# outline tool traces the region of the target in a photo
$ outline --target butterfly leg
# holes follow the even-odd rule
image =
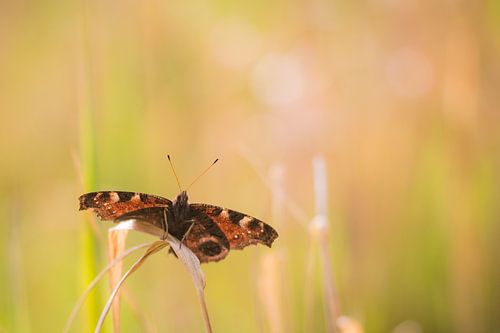
[[[167,209],[164,209],[163,212],[164,217],[163,215],[162,225],[164,232],[164,233],[161,239],[164,240],[167,238],[168,232],[168,226],[167,213]]]
[[[183,242],[190,232],[194,225],[195,221],[193,219],[189,227],[184,235],[183,234],[181,241],[180,239],[180,243],[179,250],[181,247]]]

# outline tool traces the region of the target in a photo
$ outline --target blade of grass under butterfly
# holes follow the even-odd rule
[[[132,253],[142,248],[147,247],[152,245],[154,243],[144,243],[133,247],[129,249],[124,252],[114,260],[108,264],[108,266],[101,271],[99,273],[91,282],[81,296],[75,305],[72,311],[67,320],[63,333],[67,333],[70,329],[73,322],[77,314],[89,293],[95,286],[104,275],[115,265],[120,262],[126,257]]]
[[[119,230],[112,228],[108,230],[108,259],[110,263],[125,250],[125,244],[128,233],[128,230]],[[112,305],[113,331],[115,333],[120,333],[120,294],[118,294]],[[110,269],[109,280],[111,290],[113,290],[120,278],[122,271],[123,265],[123,261],[121,261]]]
[[[181,244],[179,240],[175,238],[168,235],[167,240],[179,259],[181,260],[188,270],[194,283],[195,287],[200,303],[204,320],[205,327],[206,333],[211,333],[212,329],[209,316],[205,297],[204,290],[206,284],[204,275],[200,265],[200,261],[190,249],[185,246],[181,246]]]
[[[94,332],[97,333],[101,331],[104,321],[118,292],[121,286],[128,277],[139,268],[140,268],[145,261],[148,257],[164,248],[168,244],[164,241],[156,241],[146,251],[130,268],[122,277],[118,282],[112,292],[103,310],[102,311],[97,324]]]
[[[211,333],[212,330],[204,293],[205,284],[206,286],[205,278],[198,259],[194,253],[186,246],[182,246],[179,240],[169,234],[168,233],[166,240],[179,259],[187,269],[191,276],[202,308],[202,311],[206,332]],[[150,224],[135,220],[127,220],[129,221],[124,221],[117,225],[114,229],[133,230],[142,232],[161,237],[164,235],[164,231]]]

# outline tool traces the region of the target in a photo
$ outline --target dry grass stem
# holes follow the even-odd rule
[[[205,298],[204,292],[205,284],[206,286],[205,278],[198,259],[194,253],[187,246],[182,246],[179,240],[169,234],[168,233],[166,241],[187,269],[193,281],[202,309],[202,311],[206,332],[212,333],[212,330]],[[133,230],[142,232],[157,236],[162,237],[164,233],[162,229],[156,227],[150,224],[135,220],[130,220],[122,222],[113,228],[116,230]]]
[[[311,332],[313,329],[311,324],[313,323],[313,315],[314,287],[314,275],[315,249],[314,243],[310,241],[310,243],[305,263],[305,272],[304,295],[304,311],[303,332]],[[312,241],[312,235],[311,238]]]
[[[23,265],[23,250],[21,246],[21,227],[19,223],[20,206],[18,200],[12,200],[11,204],[11,208],[8,220],[8,241],[7,248],[8,276],[11,295],[13,301],[12,305],[15,310],[15,326],[19,332],[29,332],[31,329],[31,321],[29,313],[29,294],[27,289],[26,291],[26,277]],[[2,298],[7,297],[7,295],[2,295]]]
[[[262,258],[260,272],[258,282],[258,288],[261,301],[267,321],[267,327],[264,331],[276,333],[286,332],[283,311],[283,305],[280,297],[281,293],[281,269],[282,265],[276,253],[269,253]]]
[[[97,333],[101,331],[104,321],[119,290],[124,281],[143,264],[148,257],[164,248],[168,244],[163,241],[156,241],[146,251],[130,268],[122,277],[118,282],[112,292],[100,316],[94,332]]]
[[[262,316],[266,323],[263,328],[273,332],[287,332],[286,313],[285,305],[289,303],[284,301],[284,295],[289,294],[285,292],[285,284],[283,272],[284,269],[282,253],[275,250],[262,257],[260,263],[260,268],[258,276],[258,284],[257,288],[259,292],[260,301],[263,310]],[[282,224],[284,213],[285,192],[283,184],[284,170],[282,166],[275,165],[270,168],[268,175],[268,179],[271,185],[271,197],[272,217],[273,223],[277,226]]]
[[[142,248],[147,247],[152,245],[152,243],[144,243],[133,247],[129,249],[124,252],[111,262],[101,271],[97,275],[91,282],[87,287],[75,305],[67,320],[63,333],[67,333],[70,329],[75,318],[82,305],[87,297],[89,293],[106,273],[115,265],[120,262],[129,255],[134,252]]]
[[[148,333],[154,333],[159,331],[151,320],[141,308],[140,306],[134,298],[129,291],[126,286],[123,286],[121,291],[123,298],[130,309],[132,313],[139,322],[141,326],[141,332]]]
[[[113,228],[108,229],[108,258],[109,262],[113,262],[115,258],[119,256],[123,253],[125,249],[126,239],[128,234],[128,230],[116,230]],[[120,294],[118,294],[112,306],[113,330],[114,333],[120,333]],[[118,282],[122,273],[123,261],[121,261],[111,268],[109,276],[110,277],[109,281],[111,290],[113,290]]]
[[[204,291],[206,283],[204,275],[200,265],[199,259],[196,256],[187,246],[181,246],[180,241],[173,237],[169,235],[168,236],[167,240],[179,259],[180,259],[188,270],[194,283],[195,287],[200,303],[204,320],[205,327],[206,333],[211,333],[212,329],[205,297]]]
[[[317,242],[322,270],[323,286],[325,295],[326,317],[327,330],[331,332],[336,332],[336,320],[340,315],[337,296],[334,285],[333,269],[331,265],[332,259],[329,251],[329,247],[327,207],[328,203],[327,196],[327,181],[325,160],[321,157],[315,157],[313,160],[313,168],[316,210],[316,216],[312,221],[310,227],[313,241]]]

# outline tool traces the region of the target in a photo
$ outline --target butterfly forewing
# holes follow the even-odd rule
[[[253,244],[261,243],[269,247],[278,236],[277,232],[269,225],[255,218],[233,210],[226,209],[221,207],[205,204],[196,203],[189,206],[198,211],[203,212],[220,228],[228,240],[231,249],[242,249],[247,246]]]
[[[79,197],[80,206],[80,210],[92,208],[99,217],[104,220],[114,220],[127,213],[145,208],[154,207],[164,207],[171,206],[172,202],[168,199],[158,196],[141,193],[117,191],[103,191],[99,192],[95,192],[87,193]]]

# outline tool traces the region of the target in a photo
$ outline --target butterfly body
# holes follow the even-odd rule
[[[260,243],[270,247],[273,242],[278,236],[277,232],[269,225],[253,217],[231,210],[207,204],[196,203],[190,204],[186,191],[182,191],[174,201],[158,196],[141,193],[114,191],[90,192],[79,197],[80,205],[80,210],[93,209],[102,220],[110,220],[117,222],[128,220],[138,220],[154,225],[175,237],[192,250],[202,263],[207,262],[218,261],[226,257],[230,249],[242,249],[248,245]]]

